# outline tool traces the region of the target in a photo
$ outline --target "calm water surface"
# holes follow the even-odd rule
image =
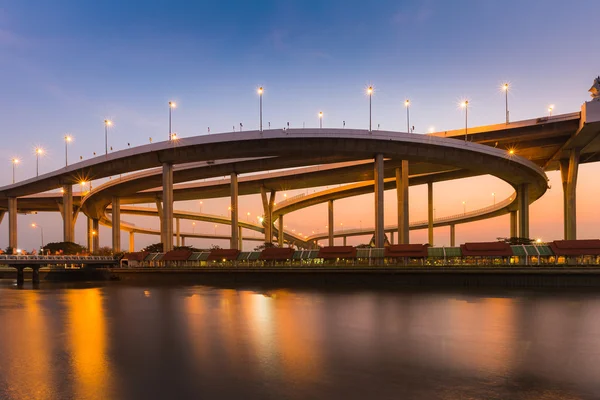
[[[10,280],[0,281],[0,399],[291,399],[600,399],[600,295],[516,292],[461,293],[362,290],[352,291],[300,290],[236,290],[194,286],[129,286],[122,284],[61,286],[46,284],[34,291],[28,281],[23,289],[17,289]]]

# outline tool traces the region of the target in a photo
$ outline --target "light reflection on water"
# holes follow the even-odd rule
[[[173,286],[127,286],[119,283],[96,287],[63,287],[42,284],[41,290],[17,289],[7,281],[0,281],[0,399],[20,399],[253,398],[305,399],[310,398],[379,398],[600,399],[600,295],[591,294],[538,293],[456,294],[439,292],[288,290],[259,291]]]

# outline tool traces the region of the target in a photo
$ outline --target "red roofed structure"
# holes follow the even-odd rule
[[[600,255],[600,239],[594,239],[590,240],[556,240],[548,244],[556,256],[596,256]]]
[[[181,249],[177,250],[173,250],[168,252],[163,256],[162,261],[187,261],[190,257],[192,255],[192,251],[190,250]]]
[[[240,250],[234,249],[212,249],[206,261],[223,261],[221,260],[230,261],[236,261],[240,253]]]
[[[275,261],[288,260],[292,260],[295,250],[292,248],[265,248],[261,253],[259,259],[262,260],[271,260]]]
[[[125,253],[123,257],[123,259],[131,261],[135,261],[139,262],[144,261],[146,257],[149,253],[144,251],[140,252],[137,252]]]
[[[428,255],[428,244],[399,244],[395,245],[390,245],[385,248],[385,257],[396,258],[403,257],[422,258],[426,258]]]
[[[333,259],[352,259],[356,258],[357,251],[355,247],[351,246],[327,246],[329,247],[324,247],[319,250],[318,257],[319,258],[330,260]]]
[[[500,242],[482,242],[478,243],[467,243],[460,245],[461,251],[463,257],[509,257],[513,256],[512,249],[508,243]]]

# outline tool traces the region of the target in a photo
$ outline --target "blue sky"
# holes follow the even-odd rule
[[[274,127],[318,125],[317,112],[324,111],[324,126],[367,127],[369,105],[363,89],[369,84],[374,84],[373,123],[387,130],[405,130],[404,98],[412,99],[411,122],[418,132],[462,128],[464,116],[456,105],[464,96],[470,100],[469,125],[493,124],[504,120],[504,99],[498,88],[505,79],[513,84],[509,98],[512,120],[531,118],[545,114],[549,104],[556,104],[556,113],[579,111],[593,78],[600,73],[598,47],[592,26],[599,7],[595,1],[467,1],[453,2],[431,1],[267,1],[228,1],[206,2],[166,1],[125,2],[37,1],[0,2],[0,115],[2,119],[0,157],[7,167],[0,170],[0,185],[11,183],[10,159],[16,155],[24,160],[17,171],[17,180],[35,175],[34,145],[41,145],[49,152],[39,167],[43,171],[59,168],[64,162],[63,134],[70,133],[75,139],[69,150],[71,161],[104,150],[103,119],[114,120],[108,145],[117,149],[167,138],[168,100],[179,103],[173,117],[173,130],[184,136],[224,131],[242,122],[246,129],[258,128],[258,103],[255,88],[264,85],[264,120]],[[6,229],[1,228],[0,245],[6,240]]]

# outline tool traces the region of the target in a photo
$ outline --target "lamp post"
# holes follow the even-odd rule
[[[12,161],[12,182],[14,185],[15,181],[15,169],[16,165],[21,161],[17,158],[14,158],[10,161]]]
[[[321,130],[322,127],[323,113],[321,110],[318,115],[319,115],[319,126]]]
[[[505,106],[506,122],[507,126],[509,123],[509,119],[508,100],[509,85],[508,83],[504,83],[502,86],[503,91],[504,89],[505,95]]]
[[[262,124],[262,101],[263,91],[263,87],[259,87],[258,91],[259,97],[259,108],[260,120],[259,129],[261,133],[263,131]]]
[[[36,177],[40,176],[39,175],[39,156],[43,154],[44,152],[42,148],[39,147],[35,149],[36,157]]]
[[[41,236],[41,249],[43,249],[44,245],[44,238],[43,231],[43,227],[36,224],[37,223],[32,223],[31,226],[33,228],[40,228]]]
[[[495,192],[492,193],[493,199],[493,204],[495,207],[496,201]]]
[[[404,103],[405,107],[406,107],[407,115],[407,133],[410,133],[410,118],[409,114],[410,104],[410,100],[408,99],[406,99]]]
[[[372,132],[372,99],[373,87],[371,86],[369,86],[367,90],[367,94],[369,95],[369,132]]]
[[[65,167],[69,166],[68,165],[68,143],[72,141],[72,137],[70,135],[66,135],[64,136],[65,144]]]
[[[463,206],[463,215],[467,214],[466,213],[466,201],[464,201],[462,202]]]
[[[554,105],[550,105],[548,108],[549,116],[552,116],[553,111],[554,107]]]
[[[202,215],[202,208],[203,202],[201,201],[199,202],[200,206],[200,212]]]
[[[176,103],[171,101],[170,100],[168,104],[169,106],[169,140],[173,139],[172,138],[172,108],[173,110],[176,106]]]
[[[196,223],[194,222],[192,222],[193,232],[194,234],[195,232],[195,227]]]
[[[105,155],[109,154],[108,153],[107,137],[108,135],[108,127],[112,125],[112,121],[106,119],[104,120],[105,130]]]
[[[468,126],[468,104],[469,104],[468,100],[464,100],[466,101],[461,102],[461,107],[465,109],[465,142],[467,142]]]

